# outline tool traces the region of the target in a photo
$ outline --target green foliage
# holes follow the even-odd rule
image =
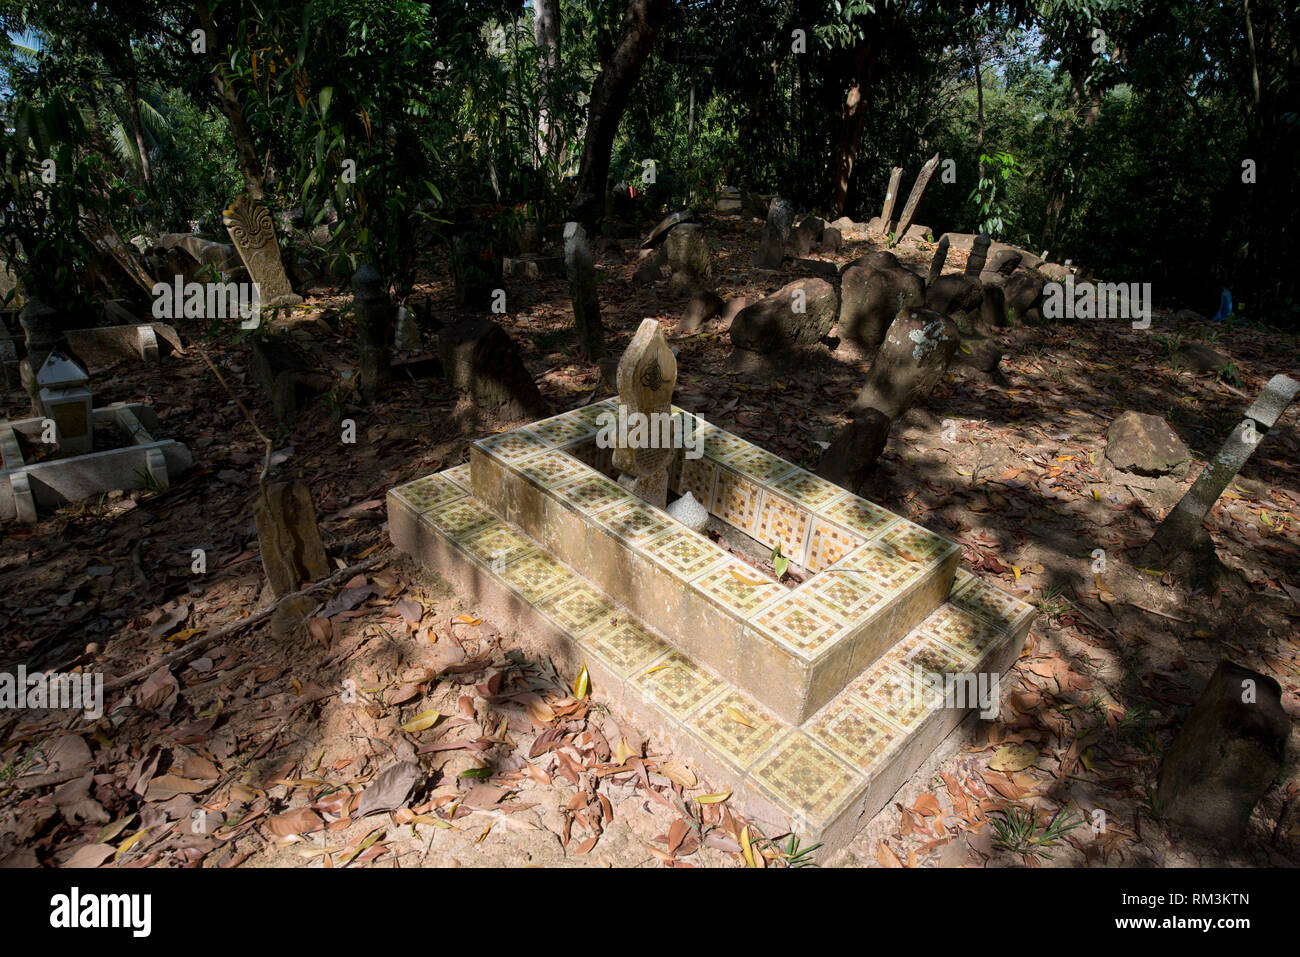
[[[978,231],[988,233],[993,239],[1000,239],[1005,235],[1009,210],[1006,198],[1006,184],[1021,173],[1021,169],[1014,156],[1004,151],[998,151],[992,155],[980,154],[980,163],[986,172],[969,196],[976,209]]]

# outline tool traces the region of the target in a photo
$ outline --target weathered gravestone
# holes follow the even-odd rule
[[[942,274],[951,243],[946,233],[939,241],[932,259],[927,280],[927,286],[932,286]]]
[[[255,518],[263,567],[273,595],[278,599],[299,590],[305,584],[328,576],[330,569],[318,526],[310,491],[302,482],[276,482],[267,486],[255,504]],[[279,634],[284,634],[301,624],[316,603],[309,595],[279,605],[272,617],[272,629]]]
[[[741,310],[731,322],[730,334],[734,348],[754,353],[770,354],[778,351],[793,355],[812,346],[828,333],[834,322],[838,303],[834,287],[831,283],[819,278],[808,278],[791,282],[775,293]]]
[[[1143,554],[1143,561],[1168,560],[1183,552],[1192,542],[1208,512],[1266,435],[1300,392],[1300,383],[1280,374],[1271,378],[1262,393],[1247,410],[1242,421],[1203,470],[1191,488],[1162,522]]]
[[[358,329],[359,351],[359,383],[363,395],[370,398],[378,394],[387,383],[389,376],[388,332],[394,313],[380,276],[371,266],[363,263],[352,277],[354,293],[354,310]]]
[[[857,493],[865,482],[887,442],[892,420],[876,409],[868,408],[860,410],[854,419],[837,434],[820,456],[816,474],[852,492]]]
[[[1252,811],[1281,771],[1291,722],[1281,703],[1281,687],[1275,679],[1224,660],[1220,663],[1164,757],[1159,774],[1156,802],[1162,816],[1222,841],[1238,841],[1245,835]]]
[[[924,302],[923,282],[919,276],[900,266],[891,253],[879,252],[863,258],[842,272],[841,299],[838,321],[838,335],[868,349],[876,347],[884,338],[890,323],[900,308],[918,306]]]
[[[485,318],[475,316],[439,330],[439,353],[446,379],[452,387],[469,394],[476,408],[503,419],[514,420],[527,417],[540,418],[550,413],[546,403],[523,362],[517,346],[501,326]]]
[[[641,249],[651,249],[665,240],[674,228],[683,223],[691,222],[694,215],[692,211],[688,209],[674,212],[667,216],[657,224],[641,245]]]
[[[671,274],[667,292],[674,296],[692,294],[700,290],[711,274],[711,257],[703,225],[690,223],[680,225],[669,234],[665,242],[665,249]]]
[[[980,233],[974,242],[964,270],[964,275],[978,278],[983,270],[987,261],[991,239],[986,233]]]
[[[596,285],[596,270],[589,246],[586,231],[579,222],[567,222],[564,228],[564,258],[579,345],[586,357],[592,361],[599,361],[605,354],[603,331]]]
[[[671,446],[659,448],[647,447],[649,438],[661,431],[654,424],[670,414],[677,373],[676,359],[668,345],[657,321],[645,318],[619,362],[616,376],[619,398],[619,418],[629,422],[628,436],[640,435],[648,441],[615,447],[612,463],[623,473],[618,481],[638,496],[661,509],[667,505],[668,470],[676,452]],[[637,419],[644,425],[637,430]]]
[[[867,379],[854,404],[855,414],[864,409],[876,409],[891,420],[913,405],[926,399],[944,374],[960,341],[960,334],[954,322],[943,314],[924,308],[905,308],[898,311],[867,374]]]
[[[293,292],[283,265],[270,214],[264,206],[255,202],[246,194],[240,194],[222,214],[223,221],[251,280],[258,284],[259,297],[262,308],[271,309],[302,303],[302,298]]]
[[[892,168],[886,195],[883,204],[880,219],[886,231],[890,223],[897,196],[901,185],[902,167]]]
[[[896,245],[906,234],[913,221],[918,208],[923,198],[929,183],[939,162],[940,154],[936,153],[923,167],[918,176],[900,217],[892,239],[889,245]]]

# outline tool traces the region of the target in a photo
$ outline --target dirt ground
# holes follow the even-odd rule
[[[463,461],[466,445],[483,434],[441,380],[400,371],[382,402],[366,407],[345,391],[318,398],[288,431],[274,429],[269,403],[252,380],[248,345],[182,328],[188,350],[153,369],[126,360],[91,372],[96,402],[146,401],[158,412],[161,436],[186,443],[196,463],[170,490],[110,494],[7,529],[0,550],[0,654],[6,667],[125,675],[270,605],[251,511],[264,451],[252,428],[195,351],[200,342],[275,444],[276,476],[302,478],[311,487],[327,550],[336,567],[369,566],[313,596],[321,604],[308,628],[278,635],[264,620],[208,644],[196,660],[109,693],[104,716],[93,723],[67,712],[0,711],[0,859],[12,866],[784,866],[807,861],[785,838],[750,828],[719,789],[573,689],[576,678],[526,656],[470,603],[393,550],[386,539],[383,494],[394,485]],[[1036,604],[1041,613],[1005,690],[998,720],[967,719],[833,864],[876,866],[1268,865],[1300,862],[1300,773],[1294,732],[1283,777],[1256,810],[1249,840],[1225,851],[1173,832],[1152,802],[1159,757],[1221,656],[1277,678],[1292,717],[1299,715],[1300,467],[1294,409],[1271,432],[1206,521],[1212,543],[1169,569],[1138,567],[1135,556],[1170,503],[1166,493],[1113,482],[1103,460],[1107,426],[1124,409],[1164,416],[1197,456],[1186,486],[1273,373],[1296,373],[1296,338],[1256,327],[1178,326],[1158,315],[1147,332],[1104,321],[999,330],[1002,378],[960,368],[895,428],[866,496],[963,544],[963,567]],[[632,280],[635,242],[624,241],[625,255],[601,260],[600,303],[614,355],[646,316],[659,318],[679,354],[677,404],[808,468],[841,424],[869,361],[837,351],[809,367],[745,380],[726,371],[729,338],[716,321],[694,336],[675,331],[685,302]],[[600,386],[600,368],[578,359],[565,282],[509,283],[505,325],[554,410],[576,407]],[[750,269],[760,225],[728,216],[710,221],[718,293],[758,298],[801,274]],[[344,296],[322,291],[293,314],[290,333],[336,372],[355,368],[354,332]],[[1178,341],[1201,341],[1232,356],[1236,383],[1181,368],[1173,355]],[[436,274],[416,292],[438,317],[453,314],[450,280]],[[1009,847],[998,830],[1020,821],[1032,838]],[[24,395],[5,395],[5,418],[26,416]],[[925,264],[933,246],[903,247],[902,259]],[[849,243],[837,263],[871,251],[871,243]],[[357,442],[340,441],[345,419],[356,421]],[[194,549],[205,551],[206,571],[194,573]]]

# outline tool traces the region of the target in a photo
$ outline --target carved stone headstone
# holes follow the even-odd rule
[[[653,426],[655,414],[670,415],[677,374],[676,360],[656,320],[645,318],[619,362],[617,373],[620,418],[627,416],[629,436],[641,431],[642,436],[660,431]],[[668,470],[674,456],[674,449],[619,447],[614,450],[613,464],[624,473],[620,480],[630,491],[657,507],[666,507]],[[646,416],[647,428],[635,430],[633,415]]]
[[[252,281],[258,284],[261,308],[276,308],[302,303],[302,298],[293,292],[283,265],[270,214],[265,207],[255,202],[246,194],[240,194],[221,215],[234,245]]]
[[[946,234],[940,239],[932,260],[927,281],[927,287],[933,285],[941,275],[946,261],[950,246],[950,241]]]
[[[985,267],[991,242],[991,238],[985,233],[981,233],[975,240],[965,268],[964,275],[978,277]]]
[[[1143,554],[1143,561],[1167,560],[1177,556],[1190,545],[1208,512],[1254,451],[1258,444],[1300,393],[1300,383],[1280,374],[1272,377],[1261,394],[1247,410],[1242,421],[1203,470],[1191,488],[1162,522]]]
[[[579,222],[567,222],[564,227],[564,258],[579,345],[589,360],[598,361],[604,356],[605,352],[600,306],[597,294],[597,275],[586,231]]]
[[[936,153],[923,167],[917,178],[894,231],[895,238],[891,241],[891,245],[896,244],[904,236],[914,220],[915,215],[940,159],[940,154]]]
[[[887,193],[883,204],[880,218],[887,228],[894,208],[901,183],[901,178],[903,171],[903,167],[893,167],[891,173]]]

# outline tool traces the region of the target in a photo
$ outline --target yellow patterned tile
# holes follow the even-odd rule
[[[734,527],[752,535],[757,522],[763,487],[751,479],[724,467],[719,467],[713,502],[710,509],[716,516]]]
[[[557,450],[551,450],[532,455],[518,461],[514,466],[519,472],[535,484],[544,489],[552,489],[566,483],[591,474],[591,469],[572,456]]]
[[[848,687],[850,694],[858,694],[880,714],[905,733],[913,732],[934,709],[927,699],[926,686],[916,680],[916,673],[891,664],[887,658],[879,660]]]
[[[443,472],[424,477],[394,489],[394,494],[408,504],[418,513],[425,513],[451,501],[462,498],[467,494],[466,490],[456,484]]]
[[[462,541],[481,529],[491,524],[499,523],[497,516],[472,498],[462,498],[454,501],[432,512],[426,513],[423,517],[455,541]]]
[[[727,554],[707,539],[691,531],[678,528],[667,531],[646,542],[641,548],[643,552],[681,578],[689,580],[710,568],[726,558]]]
[[[552,620],[576,638],[608,622],[617,612],[616,606],[584,581],[575,578],[567,585],[537,603],[536,607]]]
[[[782,554],[796,562],[801,562],[804,555],[810,521],[810,513],[785,498],[765,490],[762,497],[754,537],[770,547],[781,547]]]
[[[918,631],[953,650],[970,663],[972,669],[985,660],[991,651],[1005,639],[1005,633],[994,625],[951,603],[944,603],[918,626]]]
[[[795,731],[782,741],[754,767],[749,776],[764,791],[794,812],[796,831],[802,823],[818,827],[829,822],[849,804],[860,788],[860,777],[831,751],[804,733]]]
[[[547,553],[539,550],[508,563],[500,574],[509,586],[531,604],[536,602],[574,580],[572,573]]]
[[[808,724],[806,729],[811,737],[845,760],[848,765],[869,778],[879,771],[886,761],[905,741],[905,735],[886,720],[862,698],[856,695],[846,694],[837,698]]]
[[[814,660],[847,629],[841,615],[809,598],[789,592],[785,597],[759,611],[750,618],[751,623],[767,635],[793,650],[807,660]]]
[[[1002,591],[981,578],[959,569],[949,600],[954,605],[976,615],[1005,632],[1013,631],[1015,626],[1034,610],[1032,606]]]
[[[642,502],[634,500],[621,504],[615,505],[598,513],[597,520],[622,540],[635,544],[641,543],[674,527],[672,520],[657,510]]]
[[[471,478],[471,466],[469,462],[444,470],[440,474],[444,476],[466,491],[467,493],[472,491]]]
[[[737,448],[733,447],[725,449],[717,461],[764,484],[768,484],[797,468],[793,464],[759,447],[743,442],[743,447]]]
[[[706,456],[724,464],[728,455],[742,453],[750,447],[748,443],[733,434],[720,429],[705,433],[704,452]]]
[[[891,548],[908,561],[925,564],[937,563],[959,549],[956,544],[919,526],[905,520],[901,520],[883,534],[880,539],[882,546]]]
[[[581,511],[593,514],[617,505],[635,501],[634,497],[615,482],[602,475],[589,475],[554,490],[556,495],[571,503]]]
[[[788,593],[787,589],[759,570],[739,560],[733,560],[694,579],[691,585],[742,618],[747,618],[767,604]]]
[[[744,772],[789,728],[758,703],[735,690],[729,690],[707,703],[688,723],[688,728]]]
[[[866,581],[878,589],[890,594],[908,586],[922,576],[928,568],[926,564],[909,561],[900,555],[893,548],[885,547],[879,540],[868,543],[839,562],[836,568],[858,570],[866,576]]]
[[[772,487],[804,507],[813,510],[818,510],[829,505],[836,500],[849,494],[841,487],[802,469],[797,469],[772,483]]]
[[[712,505],[715,479],[719,470],[717,464],[708,458],[690,459],[683,457],[677,486],[680,494],[691,492],[695,499],[709,511],[713,511]]]
[[[649,667],[651,662],[671,651],[671,647],[651,633],[634,620],[626,616],[617,615],[611,624],[599,626],[586,634],[582,640],[583,645],[596,657],[600,658],[622,679],[634,673]]]
[[[593,429],[597,428],[601,416],[607,412],[617,414],[617,399],[611,398],[591,405],[572,410],[568,413],[592,425]]]
[[[828,570],[820,574],[815,575],[797,589],[796,594],[809,597],[841,614],[845,620],[864,621],[874,613],[885,608],[887,601],[886,595],[854,572],[847,573],[837,570]]]
[[[854,495],[848,495],[844,498],[833,502],[823,509],[819,510],[821,514],[841,524],[865,538],[870,539],[898,520],[898,516],[866,500]]]
[[[607,475],[612,468],[612,461],[613,449],[599,448],[593,439],[587,439],[565,446],[561,450],[597,472]]]
[[[527,430],[549,446],[553,447],[567,444],[575,440],[592,435],[597,431],[597,424],[573,412],[568,412],[528,425]]]
[[[690,659],[676,651],[671,651],[648,664],[645,668],[629,676],[628,681],[647,699],[653,702],[677,720],[684,721],[723,687],[723,682],[710,674]]]
[[[898,642],[890,651],[887,657],[909,671],[914,666],[928,673],[945,674],[972,671],[979,661],[968,653],[959,651],[942,643],[926,631],[923,624]]]
[[[486,437],[476,442],[476,446],[500,460],[509,463],[517,461],[525,457],[545,450],[546,446],[542,441],[523,430],[514,430]]]
[[[812,531],[809,538],[808,555],[803,564],[811,572],[818,572],[834,564],[864,543],[865,539],[819,517],[813,517],[812,522]]]
[[[526,535],[505,523],[497,522],[465,537],[463,544],[464,548],[499,574],[513,561],[524,556],[535,548],[535,543]]]

